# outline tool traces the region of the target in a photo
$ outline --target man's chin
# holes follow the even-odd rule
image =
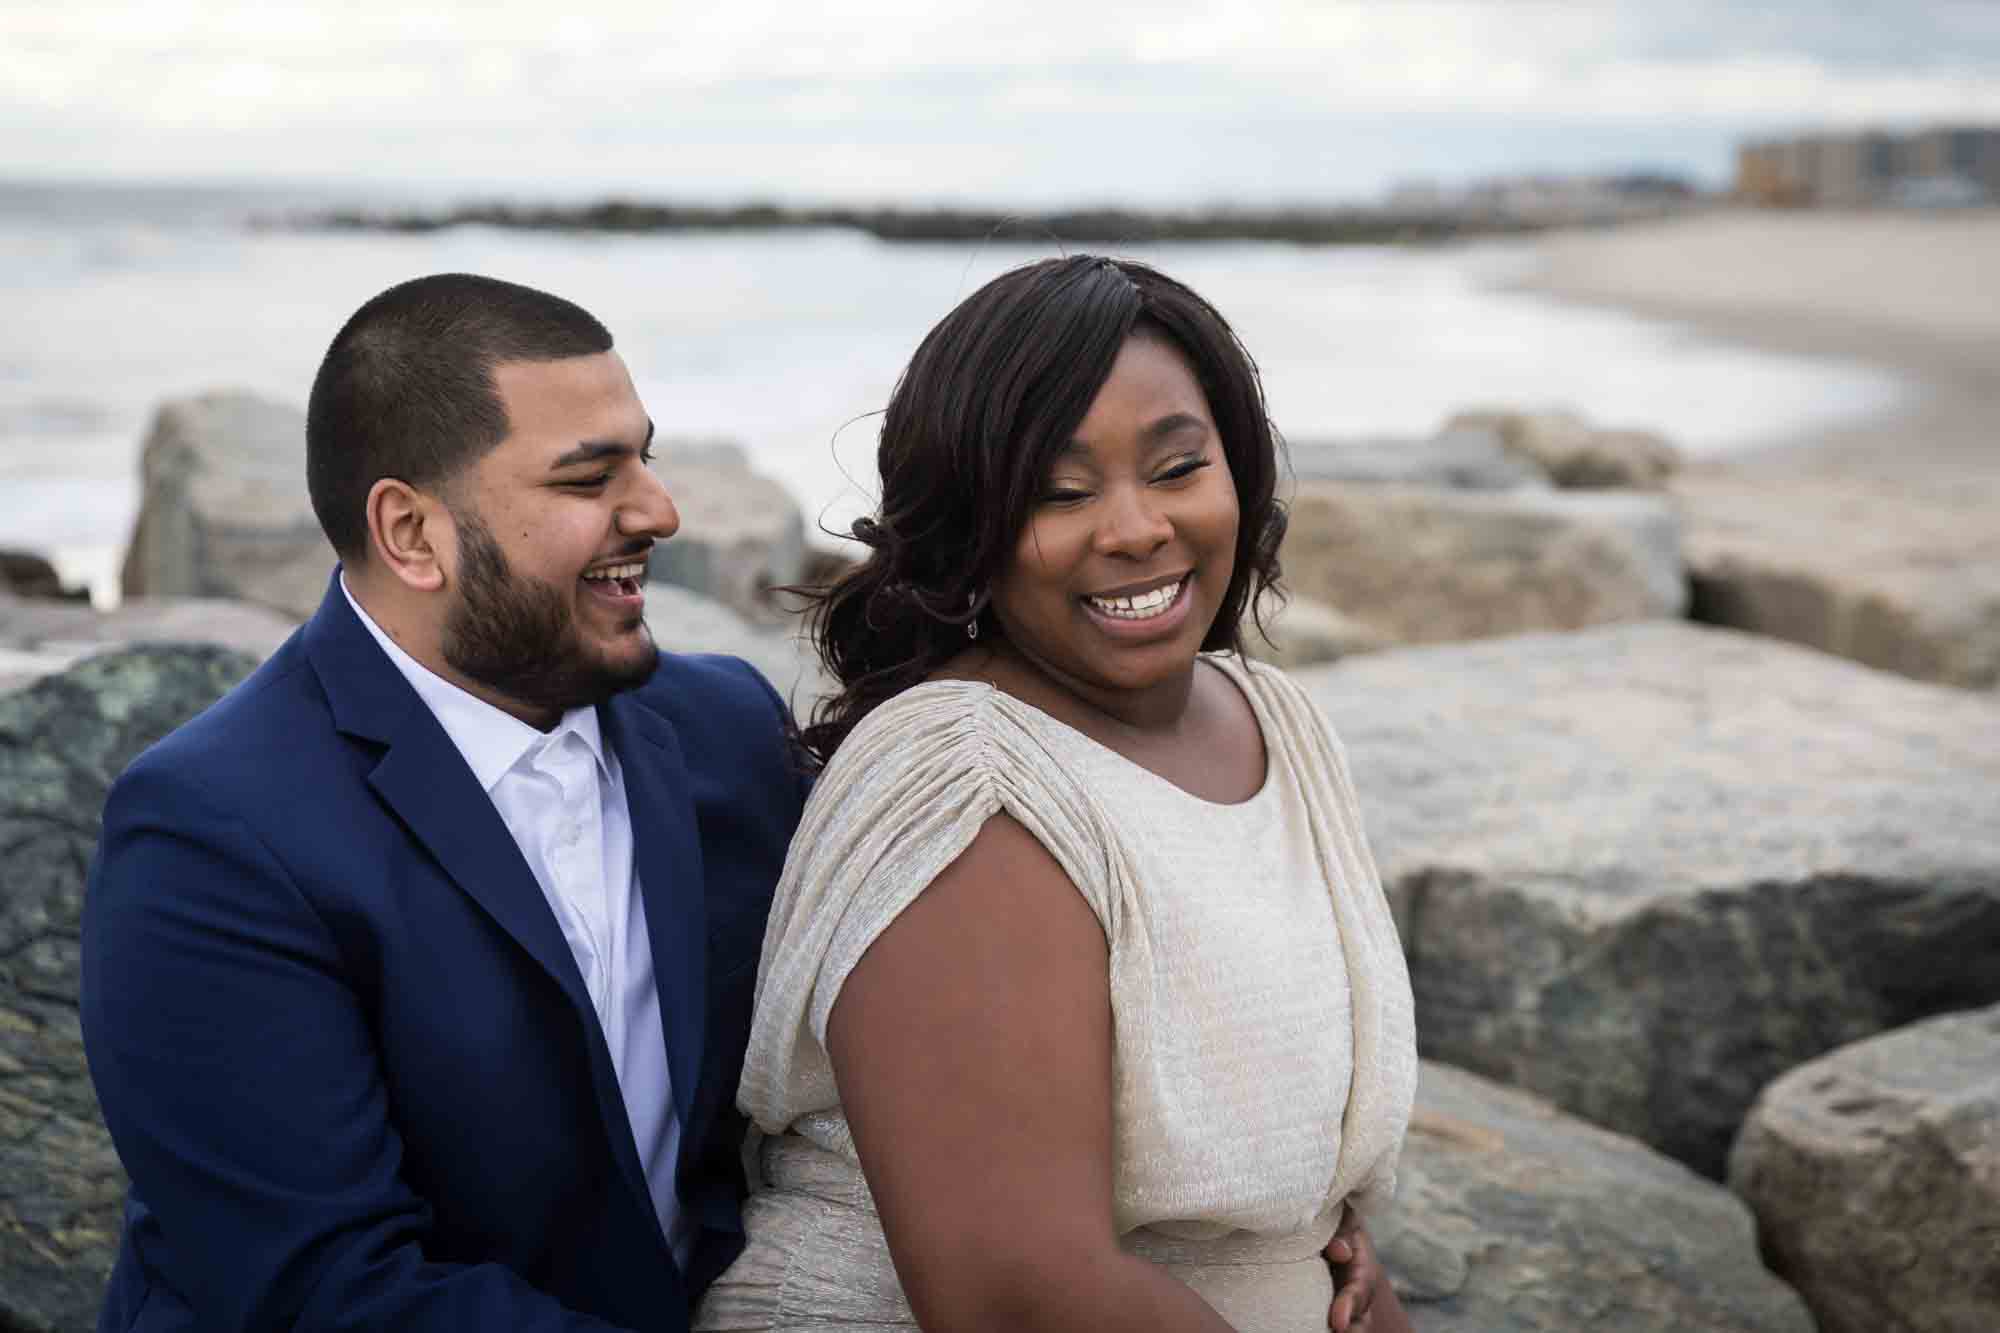
[[[649,631],[642,623],[638,631],[638,641],[614,655],[610,655],[600,661],[600,675],[612,693],[624,692],[642,685],[651,677],[657,666],[659,651]]]

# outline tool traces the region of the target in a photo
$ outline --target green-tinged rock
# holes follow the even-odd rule
[[[88,863],[96,847],[104,796],[111,781],[139,751],[212,702],[253,667],[252,658],[211,646],[154,645],[108,653],[0,698],[0,1329],[23,1333],[78,1333],[92,1326],[115,1252],[125,1178],[104,1129],[86,1069],[77,1009],[80,912]]]
[[[1637,1333],[1810,1333],[1814,1325],[1796,1294],[1760,1266],[1751,1216],[1729,1192],[1632,1140],[1564,1115],[1544,1101],[1447,1066],[1426,1061],[1421,1073],[1416,1112],[1401,1163],[1396,1203],[1369,1226],[1401,1298],[1420,1333],[1570,1333],[1588,1328]]]

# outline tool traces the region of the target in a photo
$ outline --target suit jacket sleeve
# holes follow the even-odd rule
[[[257,833],[187,783],[142,759],[113,789],[84,912],[81,1013],[89,1061],[110,1132],[140,1199],[157,1216],[166,1253],[148,1257],[213,1330],[610,1330],[610,1324],[572,1312],[500,1264],[448,1265],[425,1260],[429,1208],[400,1175],[402,1145],[391,1123],[366,1001],[345,978],[334,936]]]

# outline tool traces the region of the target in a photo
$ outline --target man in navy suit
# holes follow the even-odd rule
[[[777,695],[739,660],[658,654],[642,619],[647,553],[679,525],[672,499],[647,466],[653,427],[603,326],[560,298],[489,279],[447,274],[394,287],[361,308],[336,337],[315,379],[308,417],[308,481],[316,512],[341,560],[318,613],[237,690],[140,757],[112,789],[84,913],[82,1017],[92,1076],[132,1188],[101,1330],[680,1330],[701,1291],[741,1248],[741,1121],[733,1105],[769,899],[806,791]]]

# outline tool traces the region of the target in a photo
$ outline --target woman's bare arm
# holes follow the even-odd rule
[[[1113,1227],[1111,1078],[1112,1036],[1107,949],[1100,924],[1056,861],[1019,823],[1003,815],[990,819],[973,842],[871,946],[845,982],[828,1021],[828,1045],[843,1103],[902,1285],[921,1326],[932,1333],[982,1333],[986,1330],[1161,1330],[1227,1333],[1227,1325],[1192,1291],[1155,1266],[1120,1250]]]

